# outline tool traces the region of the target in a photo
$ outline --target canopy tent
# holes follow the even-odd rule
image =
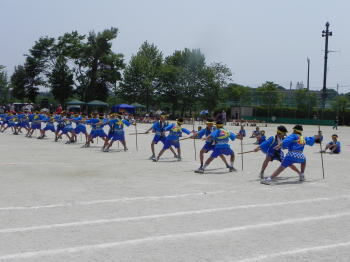
[[[133,103],[130,105],[135,107],[133,108],[137,108],[135,109],[140,108],[146,108],[146,106],[138,103]]]
[[[106,103],[102,101],[96,100],[95,100],[88,102],[87,105],[88,106],[104,107],[108,107],[109,106],[108,103]]]
[[[121,104],[113,106],[111,111],[114,113],[123,112],[128,111],[126,112],[130,113],[134,114],[135,112],[135,107],[131,105],[125,104]]]
[[[73,100],[72,100],[68,102],[64,103],[67,105],[85,105],[86,103],[82,101],[75,99]]]

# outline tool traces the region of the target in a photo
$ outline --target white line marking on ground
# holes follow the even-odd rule
[[[139,221],[139,220],[156,219],[162,218],[183,216],[190,215],[195,215],[209,213],[229,211],[243,209],[270,207],[281,206],[295,204],[302,204],[323,201],[337,200],[341,198],[350,198],[350,196],[338,196],[340,197],[328,198],[321,198],[301,200],[290,201],[273,203],[244,205],[227,207],[186,211],[170,213],[149,215],[132,217],[126,217],[110,219],[89,220],[85,221],[81,221],[66,223],[51,224],[35,226],[24,227],[8,228],[0,229],[0,233],[13,233],[30,231],[55,229],[59,228],[74,227],[98,225],[102,224],[122,222]]]
[[[8,260],[13,259],[23,259],[36,257],[49,256],[64,254],[69,253],[73,253],[118,247],[118,246],[133,245],[141,244],[149,242],[172,240],[181,239],[192,237],[199,237],[222,234],[232,233],[232,232],[248,230],[264,228],[284,225],[298,223],[303,223],[321,220],[334,219],[343,217],[350,216],[350,212],[343,213],[339,213],[327,215],[306,217],[293,219],[288,219],[279,221],[264,223],[248,225],[243,226],[219,229],[205,231],[201,231],[185,233],[172,234],[157,236],[128,240],[98,244],[73,247],[57,249],[35,251],[4,255],[0,256],[0,261]]]
[[[90,205],[121,202],[144,201],[149,201],[167,199],[186,198],[184,197],[199,196],[212,195],[230,193],[234,193],[237,191],[212,191],[210,192],[202,192],[190,193],[174,195],[153,196],[131,197],[126,197],[115,199],[96,200],[88,201],[83,201],[68,203],[53,204],[49,205],[32,206],[28,206],[0,207],[0,211],[19,210],[31,210],[51,208],[64,207],[76,206],[81,205]]]
[[[262,255],[256,257],[244,259],[242,260],[237,260],[234,262],[254,262],[269,259],[281,257],[293,255],[300,254],[317,251],[321,251],[325,249],[332,249],[337,248],[350,246],[350,242],[341,242],[343,243],[338,243],[334,244],[319,246],[304,248],[291,250],[277,253]]]

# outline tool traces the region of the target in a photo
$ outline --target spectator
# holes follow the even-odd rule
[[[61,104],[59,104],[56,110],[57,115],[58,114],[61,114],[63,110]]]
[[[224,109],[222,112],[222,120],[224,124],[225,126],[227,122],[226,114],[226,112]]]

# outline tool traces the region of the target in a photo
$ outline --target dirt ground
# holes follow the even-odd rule
[[[193,172],[199,165],[194,156],[194,140],[182,140],[183,160],[179,163],[168,151],[157,164],[149,160],[152,135],[138,135],[138,151],[136,151],[136,136],[127,134],[134,132],[134,126],[126,129],[129,151],[125,152],[115,144],[112,151],[108,153],[100,152],[101,139],[89,148],[80,148],[83,143],[79,137],[77,144],[64,145],[65,139],[55,143],[51,135],[43,140],[25,138],[23,134],[16,136],[7,131],[0,135],[0,261],[86,261],[141,261],[145,262],[168,261],[228,261],[349,261],[350,251],[350,128],[340,127],[337,132],[343,151],[338,155],[324,154],[325,179],[322,179],[320,145],[304,148],[307,159],[306,182],[300,183],[297,176],[292,170],[285,171],[273,185],[263,185],[259,183],[258,175],[264,156],[261,152],[244,154],[244,172],[241,165],[241,157],[237,153],[235,165],[237,172],[229,173],[220,159],[215,160],[203,176]],[[255,149],[254,139],[244,138],[244,151]],[[331,134],[335,133],[331,127],[321,127],[326,141],[330,141]],[[316,134],[318,128],[314,126],[304,126],[304,136]],[[275,134],[276,124],[263,127],[268,137]],[[274,160],[267,169],[266,176],[280,165]],[[230,143],[236,153],[240,152],[240,140]],[[146,130],[150,125],[138,125],[138,132]],[[197,154],[204,142],[196,140]],[[238,133],[238,127],[226,126],[230,130]],[[247,134],[251,134],[253,127],[247,127]],[[158,152],[162,145],[157,145]],[[286,125],[290,131],[292,126]]]

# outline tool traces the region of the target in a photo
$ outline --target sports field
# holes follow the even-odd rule
[[[194,140],[182,140],[183,161],[179,162],[168,151],[158,163],[149,160],[152,135],[138,135],[138,152],[135,146],[135,135],[126,135],[129,151],[120,151],[116,142],[111,153],[100,152],[102,141],[97,141],[89,148],[81,148],[82,143],[65,145],[64,141],[54,142],[52,137],[41,140],[26,138],[22,135],[14,136],[7,131],[0,136],[0,261],[80,261],[84,262],[97,261],[140,261],[145,262],[168,261],[226,261],[340,261],[349,262],[350,255],[350,128],[341,127],[337,132],[342,146],[342,153],[338,155],[324,154],[325,180],[322,179],[321,159],[319,145],[304,148],[307,159],[306,180],[303,184],[291,170],[285,171],[274,185],[261,185],[258,176],[264,156],[261,152],[244,154],[244,171],[241,171],[241,157],[237,154],[235,165],[239,172],[229,173],[220,159],[215,160],[204,175],[192,172],[199,167],[194,158]],[[244,138],[244,151],[255,149],[254,139]],[[314,126],[304,126],[304,136],[316,134],[318,128]],[[330,137],[334,132],[331,127],[321,127],[326,141],[330,141]],[[276,124],[264,128],[268,137],[275,134]],[[230,143],[236,153],[240,152],[240,140]],[[267,169],[266,175],[270,175],[279,163],[273,162]],[[148,129],[151,125],[138,125],[138,132]],[[196,145],[198,154],[203,142],[197,140]],[[238,127],[227,126],[230,131],[238,132]],[[134,127],[128,127],[126,133],[134,132]],[[247,127],[248,136],[255,127]],[[157,152],[162,148],[158,144]],[[291,131],[292,126],[286,126]]]

